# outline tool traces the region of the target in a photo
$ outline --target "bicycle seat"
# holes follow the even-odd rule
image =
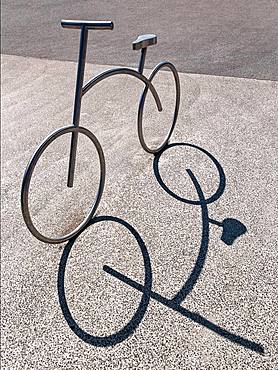
[[[157,43],[157,36],[153,34],[144,34],[146,35],[141,35],[132,43],[133,47],[133,50],[139,50],[143,48],[145,48],[149,46],[154,45]]]

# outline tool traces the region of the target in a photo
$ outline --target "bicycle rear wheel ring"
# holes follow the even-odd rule
[[[77,235],[89,222],[95,213],[100,201],[103,192],[105,180],[105,161],[103,152],[100,144],[95,136],[88,130],[82,127],[69,126],[67,127],[60,128],[49,135],[41,144],[37,149],[29,162],[24,174],[21,190],[21,207],[24,220],[29,231],[39,240],[46,243],[55,244],[64,242]],[[41,156],[49,145],[56,139],[61,136],[71,132],[81,133],[88,137],[94,145],[98,153],[100,164],[100,182],[95,200],[88,214],[78,227],[75,228],[72,232],[60,237],[51,237],[45,236],[41,233],[38,230],[33,223],[31,217],[29,207],[29,191],[32,175],[36,165]]]
[[[143,127],[143,112],[146,98],[149,88],[150,87],[146,86],[141,96],[138,112],[138,134],[141,145],[146,152],[155,154],[159,152],[167,145],[170,138],[173,132],[177,119],[179,110],[180,100],[180,83],[178,73],[176,69],[172,63],[168,62],[162,62],[156,66],[149,77],[149,81],[152,82],[153,79],[160,70],[164,68],[170,70],[173,74],[175,82],[176,94],[176,98],[174,114],[172,124],[168,133],[162,144],[157,147],[153,149],[148,146],[144,138]]]

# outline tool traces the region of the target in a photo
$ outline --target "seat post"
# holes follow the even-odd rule
[[[82,90],[84,78],[85,65],[86,59],[87,44],[88,38],[88,30],[84,24],[81,28],[78,63],[77,72],[76,85],[74,106],[73,117],[73,125],[77,127],[79,126],[81,108]],[[69,166],[67,186],[72,188],[73,184],[75,167],[78,136],[78,133],[74,132],[76,133],[72,133],[70,152]]]
[[[145,34],[137,37],[137,38],[132,44],[133,50],[141,50],[141,54],[138,67],[138,72],[141,74],[143,74],[144,67],[147,49],[148,46],[151,46],[156,44],[157,42],[157,36],[153,34]]]
[[[138,71],[140,74],[144,74],[143,73],[145,62],[146,55],[147,49],[147,47],[141,49],[141,53],[139,62]]]

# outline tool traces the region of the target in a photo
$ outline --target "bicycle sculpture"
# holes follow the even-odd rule
[[[180,99],[180,85],[177,71],[173,64],[169,62],[161,62],[154,68],[149,78],[145,77],[143,73],[145,62],[147,47],[157,43],[157,39],[156,35],[150,34],[139,36],[133,43],[133,50],[141,50],[141,54],[137,71],[130,68],[117,68],[108,70],[96,76],[83,85],[85,68],[88,33],[89,30],[113,30],[113,22],[109,21],[89,21],[61,20],[62,27],[70,29],[80,29],[80,39],[76,86],[73,114],[73,122],[72,126],[63,127],[56,130],[47,137],[36,150],[28,165],[23,178],[21,193],[21,205],[23,217],[26,224],[31,233],[38,239],[44,242],[53,244],[65,242],[80,232],[85,227],[95,214],[103,192],[105,180],[105,161],[103,152],[100,144],[94,134],[87,129],[79,125],[80,121],[81,105],[82,97],[94,86],[108,77],[121,74],[133,76],[143,82],[145,86],[140,99],[138,111],[138,132],[139,140],[144,150],[150,153],[157,153],[163,149],[167,144],[176,124],[179,109]],[[88,137],[94,145],[97,151],[100,163],[100,178],[98,190],[95,201],[84,220],[71,232],[60,237],[49,237],[42,234],[35,226],[30,215],[29,202],[29,191],[32,174],[39,159],[49,145],[59,137],[68,133],[72,133],[70,152],[68,176],[67,187],[73,187],[78,137],[79,133]],[[144,139],[143,128],[143,113],[146,97],[149,90],[154,98],[158,111],[162,111],[162,107],[160,99],[155,88],[152,83],[153,79],[161,69],[169,69],[174,76],[176,92],[176,100],[173,121],[165,138],[158,147],[154,148],[149,147]]]
[[[191,292],[197,281],[204,265],[208,249],[210,224],[217,225],[223,229],[221,240],[228,245],[232,244],[235,239],[246,232],[246,228],[240,221],[228,218],[221,222],[209,218],[208,205],[218,199],[223,193],[225,186],[225,174],[220,164],[209,152],[193,144],[181,143],[167,144],[176,124],[180,101],[180,86],[178,74],[174,66],[169,62],[161,62],[154,69],[148,78],[143,75],[147,47],[157,43],[157,36],[148,34],[140,36],[133,43],[133,50],[141,50],[138,70],[127,68],[117,68],[108,70],[96,76],[83,85],[88,33],[89,29],[113,29],[113,23],[108,21],[103,22],[93,21],[61,21],[63,28],[80,29],[80,45],[72,126],[60,128],[49,135],[38,148],[29,163],[24,175],[21,194],[21,203],[23,216],[28,228],[37,239],[49,243],[59,243],[69,240],[64,249],[59,266],[58,277],[58,292],[60,305],[66,320],[71,328],[82,340],[93,345],[102,347],[111,346],[121,342],[134,332],[142,320],[146,311],[151,298],[186,317],[233,342],[260,353],[264,352],[263,347],[259,344],[227,331],[198,314],[190,311],[181,306],[185,298]],[[107,78],[119,74],[124,74],[133,76],[145,84],[139,104],[137,125],[139,140],[144,150],[155,155],[154,160],[154,174],[161,187],[171,196],[183,203],[200,206],[202,217],[202,234],[198,257],[191,273],[181,289],[176,293],[171,300],[152,290],[152,276],[151,261],[146,246],[137,231],[125,221],[112,216],[103,216],[93,217],[99,204],[103,192],[105,179],[105,164],[104,155],[100,144],[95,136],[87,129],[79,126],[82,97],[99,82]],[[77,237],[86,227],[104,221],[120,223],[134,236],[140,248],[142,254],[145,272],[144,284],[139,283],[108,266],[103,266],[104,271],[142,293],[142,298],[134,315],[128,323],[116,333],[101,337],[91,335],[80,328],[74,319],[67,303],[64,286],[66,265],[72,248]],[[88,137],[94,145],[98,153],[100,164],[100,180],[96,199],[85,219],[76,229],[64,236],[55,238],[50,238],[41,234],[34,225],[31,218],[29,208],[29,190],[31,178],[35,167],[40,157],[53,141],[65,133],[72,133],[71,141],[67,187],[73,187],[78,135],[82,134]],[[163,180],[159,170],[159,159],[164,152],[175,146],[187,146],[200,151],[210,159],[216,167],[219,177],[219,185],[215,193],[206,199],[198,180],[190,169],[186,170],[195,188],[198,200],[185,199],[169,189]],[[163,68],[168,68],[174,76],[176,92],[176,100],[173,120],[165,139],[155,148],[151,148],[146,144],[143,133],[143,111],[146,97],[149,90],[154,98],[158,111],[162,111],[162,105],[156,90],[152,83],[153,78]]]

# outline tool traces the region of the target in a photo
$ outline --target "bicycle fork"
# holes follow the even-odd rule
[[[75,96],[73,116],[73,124],[75,127],[79,127],[81,107],[82,91],[84,76],[86,56],[88,35],[88,30],[85,26],[81,27],[80,42],[78,63],[76,85]],[[68,175],[67,186],[69,187],[73,187],[74,176],[76,160],[77,145],[78,139],[78,132],[72,133],[70,150],[70,154]]]
[[[80,38],[79,53],[78,62],[75,95],[73,117],[73,126],[78,127],[80,122],[81,102],[82,97],[83,93],[83,87],[85,66],[86,58],[88,35],[88,30],[113,30],[113,22],[109,21],[82,21],[62,20],[61,24],[63,28],[74,29],[81,29]],[[71,139],[70,154],[67,187],[73,187],[74,175],[75,170],[76,156],[78,137],[78,133],[74,132]]]

